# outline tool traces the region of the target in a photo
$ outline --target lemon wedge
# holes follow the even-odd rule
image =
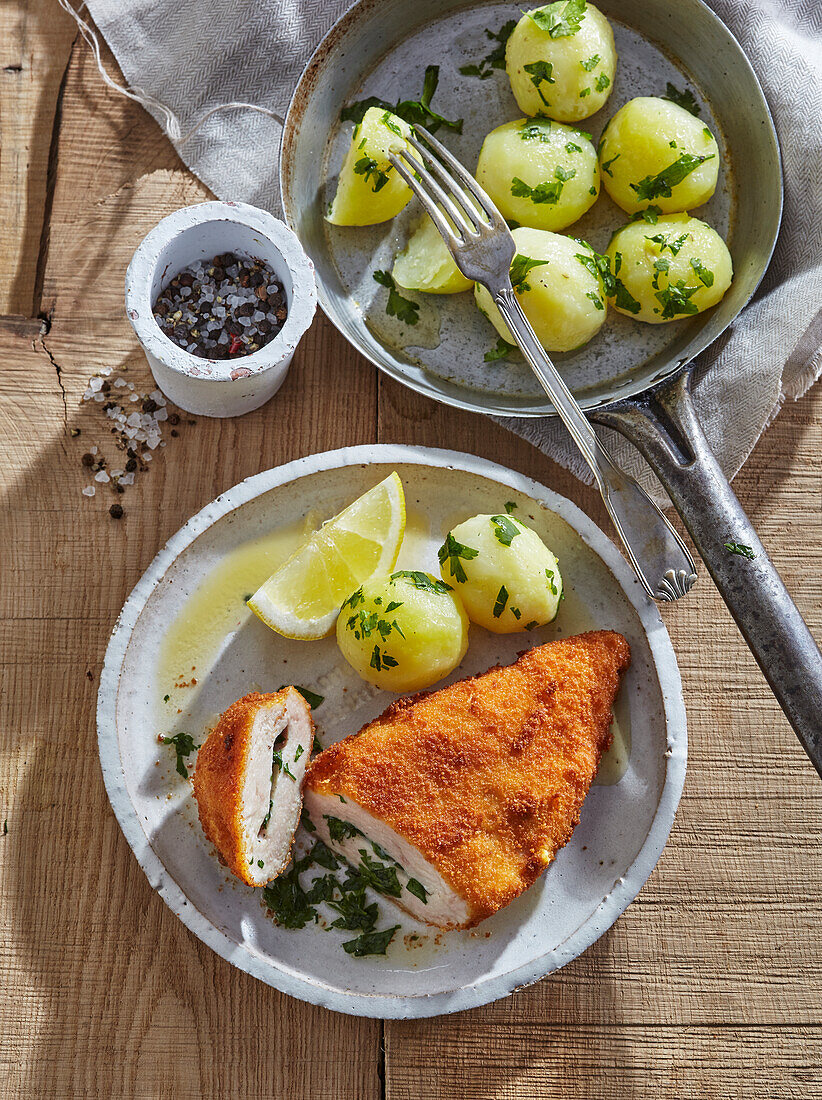
[[[395,471],[327,522],[292,554],[247,601],[249,608],[270,628],[287,638],[309,640],[322,638],[333,630],[342,602],[365,581],[377,573],[390,572],[395,565],[405,530],[406,514],[403,486]]]

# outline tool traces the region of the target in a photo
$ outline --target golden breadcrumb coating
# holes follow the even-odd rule
[[[243,779],[251,747],[254,722],[260,708],[278,703],[285,705],[292,688],[288,687],[274,693],[250,693],[232,704],[222,715],[198,753],[193,779],[193,787],[202,828],[209,841],[215,845],[221,859],[236,876],[251,886],[260,885],[249,872],[242,834]],[[309,709],[306,705],[312,732],[314,728]]]
[[[470,919],[461,927],[469,927],[504,907],[535,881],[569,839],[579,819],[581,806],[610,741],[611,709],[622,673],[630,663],[629,643],[617,632],[596,631],[542,645],[523,654],[516,662],[434,692],[399,700],[360,732],[325,750],[310,764],[305,789],[351,799],[414,845],[469,907]]]

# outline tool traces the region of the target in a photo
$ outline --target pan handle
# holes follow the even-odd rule
[[[665,487],[691,535],[713,579],[803,747],[822,777],[822,655],[714,456],[699,423],[690,394],[690,370],[661,385],[640,402],[624,402],[596,411],[591,418],[620,432],[641,451]]]

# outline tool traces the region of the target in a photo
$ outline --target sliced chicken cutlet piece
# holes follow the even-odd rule
[[[355,865],[386,857],[395,863],[402,888],[395,901],[415,917],[443,928],[471,927],[509,903],[535,881],[569,839],[579,819],[581,807],[610,740],[611,709],[622,672],[630,663],[629,645],[619,633],[599,630],[533,648],[512,664],[433,692],[397,701],[360,732],[323,751],[311,764],[305,786],[305,807],[324,842]]]
[[[290,687],[271,694],[252,693],[235,702],[222,716],[198,753],[193,781],[202,829],[231,871],[250,886],[263,886],[285,870],[301,811],[303,781],[313,742],[314,728],[310,707],[299,692]]]

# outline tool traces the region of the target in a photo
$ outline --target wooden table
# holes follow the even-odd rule
[[[598,497],[526,444],[485,420],[433,404],[377,374],[320,315],[300,349],[286,385],[273,403],[239,420],[187,423],[121,500],[126,516],[114,521],[105,485],[92,501],[83,497],[82,453],[111,443],[100,407],[79,404],[90,377],[104,365],[151,389],[146,363],[122,311],[123,274],[132,250],[149,227],[174,208],[208,197],[151,119],[131,102],[107,92],[72,24],[50,0],[20,0],[0,10],[0,532],[2,623],[0,806],[0,856],[0,1096],[11,1097],[263,1098],[389,1100],[797,1097],[820,1096],[822,859],[820,785],[705,573],[692,596],[664,612],[682,669],[690,727],[689,775],[675,828],[657,869],[629,911],[585,955],[548,980],[498,1003],[449,1018],[387,1024],[337,1015],[291,1000],[229,966],[193,937],[152,891],[124,841],[105,797],[96,751],[95,698],[104,647],[120,606],[155,552],[191,513],[246,475],[315,451],[377,441],[446,445],[495,459],[551,485],[605,524]],[[737,490],[813,630],[822,631],[822,386],[785,408],[737,479]]]

